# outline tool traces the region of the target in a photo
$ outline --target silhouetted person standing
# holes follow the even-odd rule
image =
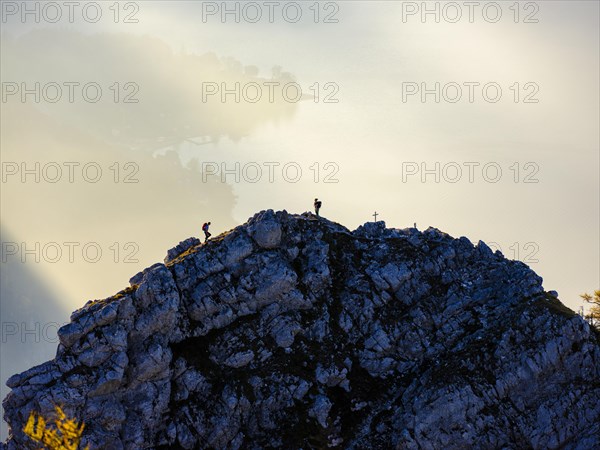
[[[208,223],[204,223],[202,227],[202,231],[204,232],[205,236],[205,242],[204,240],[205,244],[209,238],[210,238],[211,234],[209,231],[209,228],[211,224],[211,222],[206,222]]]
[[[319,216],[319,212],[322,205],[322,202],[316,198],[315,197],[314,203],[314,207],[316,215]]]

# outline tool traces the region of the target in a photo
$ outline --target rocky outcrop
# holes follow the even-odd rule
[[[397,449],[591,449],[600,447],[600,345],[589,325],[542,288],[542,279],[521,262],[508,260],[481,242],[474,246],[465,236],[457,240],[431,227],[427,231],[388,229],[383,222],[368,223],[353,232],[324,218],[269,211],[260,212],[243,225],[203,245],[191,238],[169,252],[164,264],[157,264],[132,277],[130,287],[110,298],[89,303],[71,315],[71,322],[59,330],[60,343],[55,359],[8,379],[11,392],[2,403],[12,434],[6,445],[8,449],[37,448],[21,430],[32,411],[51,417],[55,404],[86,424],[82,444],[94,449],[296,448]]]

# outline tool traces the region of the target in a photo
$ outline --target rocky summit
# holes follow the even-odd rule
[[[481,241],[475,246],[465,237],[456,239],[436,229],[388,229],[383,222],[368,223],[352,232],[340,225],[307,213],[299,215],[269,210],[258,213],[246,223],[204,244],[192,237],[169,251],[164,264],[156,264],[131,278],[131,286],[109,298],[86,303],[59,332],[60,343],[54,359],[8,379],[11,390],[3,402],[4,416],[12,432],[3,449],[35,449],[41,447],[23,431],[31,413],[39,414],[50,425],[58,404],[67,416],[85,424],[79,448],[102,449],[306,449],[317,448],[370,449],[600,449],[600,346],[597,332],[542,287],[542,279],[522,262],[508,260]]]

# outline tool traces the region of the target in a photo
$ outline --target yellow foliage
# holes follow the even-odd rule
[[[593,295],[585,293],[579,296],[584,300],[592,305],[589,310],[585,317],[589,320],[592,325],[599,326],[600,322],[600,290],[595,290]]]
[[[44,444],[48,450],[78,450],[79,445],[84,428],[84,423],[79,424],[73,419],[68,419],[61,407],[55,405],[55,410],[57,418],[54,423],[54,427],[47,427],[47,421],[41,416],[32,411],[23,430],[26,435],[30,437],[33,441]],[[84,450],[89,450],[89,446],[86,446]]]

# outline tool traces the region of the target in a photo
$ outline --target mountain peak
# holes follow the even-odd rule
[[[352,231],[322,217],[268,210],[256,214],[245,223],[205,243],[191,237],[168,251],[166,259],[131,277],[130,287],[107,299],[91,302],[72,314],[70,323],[59,330],[60,344],[54,359],[8,379],[12,391],[2,403],[12,434],[6,445],[7,449],[37,448],[22,430],[31,412],[51,418],[56,405],[85,425],[81,443],[93,449],[264,448],[596,448],[600,446],[600,345],[589,325],[542,288],[542,279],[523,263],[508,260],[481,241],[475,246],[465,237],[456,239],[432,227],[426,230],[386,228],[384,222],[369,222]]]

